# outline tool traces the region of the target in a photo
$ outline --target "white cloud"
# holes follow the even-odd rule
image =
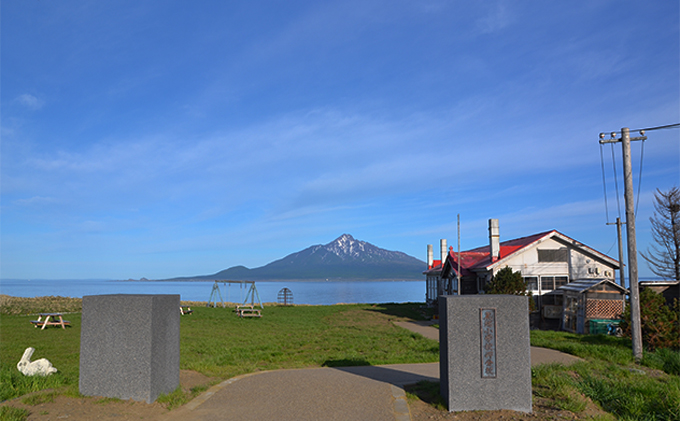
[[[29,94],[22,94],[15,99],[22,105],[32,110],[39,110],[44,106],[45,102],[44,100],[40,99],[33,95]]]
[[[52,197],[34,196],[27,199],[19,199],[13,202],[14,204],[22,206],[40,206],[56,202],[56,199]]]

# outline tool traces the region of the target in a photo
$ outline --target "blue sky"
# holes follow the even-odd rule
[[[598,133],[671,124],[680,122],[680,7],[677,1],[383,1],[377,0],[312,2],[54,1],[1,2],[1,278],[161,278],[214,273],[237,264],[255,268],[314,244],[326,244],[345,232],[386,249],[403,251],[425,261],[427,244],[437,244],[442,237],[456,247],[456,215],[461,217],[461,246],[464,250],[487,244],[487,219],[499,218],[501,241],[554,229],[613,257],[617,256],[615,219],[618,213],[611,146],[603,148],[609,216],[606,212]],[[649,247],[653,191],[680,185],[680,129],[648,131],[649,140],[633,144],[635,191],[640,191],[637,225],[639,250]],[[623,187],[620,144],[614,147],[619,189]],[[641,260],[640,276],[651,274]]]

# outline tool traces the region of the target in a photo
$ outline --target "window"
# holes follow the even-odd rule
[[[568,262],[568,248],[561,248],[559,249],[537,249],[538,255],[538,262]]]
[[[567,284],[568,282],[568,277],[566,276],[556,276],[554,277],[555,281],[555,289],[559,288],[559,287]]]
[[[538,277],[524,277],[524,281],[526,282],[527,286],[527,290],[532,291],[538,291]]]
[[[566,309],[567,311],[575,313],[577,311],[578,307],[578,299],[574,297],[566,297]]]
[[[554,277],[552,276],[541,276],[541,290],[544,291],[553,290],[554,288]]]

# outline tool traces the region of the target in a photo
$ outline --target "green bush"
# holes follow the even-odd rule
[[[672,308],[666,305],[664,297],[648,288],[644,288],[640,293],[640,311],[642,335],[643,342],[648,349],[653,350],[663,348],[680,349],[680,303],[676,300],[675,304]],[[623,316],[623,320],[620,326],[627,337],[631,338],[631,313],[630,304],[627,304]]]
[[[535,304],[533,299],[531,299],[532,294],[527,289],[527,283],[523,278],[520,272],[514,272],[511,268],[506,266],[498,271],[492,278],[485,289],[487,294],[498,294],[515,295],[528,296],[530,311],[535,311]]]

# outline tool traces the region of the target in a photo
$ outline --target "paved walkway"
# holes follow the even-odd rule
[[[580,358],[554,350],[545,348],[535,347],[531,346],[531,364],[536,365],[548,363],[560,363],[568,365],[581,360]],[[395,322],[396,325],[420,334],[427,338],[439,341],[439,330],[435,328],[431,327],[431,322]]]
[[[337,368],[321,368],[282,370],[256,373],[233,378],[214,386],[183,407],[170,413],[167,421],[237,420],[252,419],[269,419],[283,421],[330,420],[410,421],[410,415],[403,386],[423,380],[439,381],[439,363],[427,363]],[[579,359],[556,351],[532,347],[531,352],[532,365],[551,362],[572,363]],[[395,322],[398,326],[408,329],[431,339],[438,340],[438,330],[426,323],[408,322]]]

